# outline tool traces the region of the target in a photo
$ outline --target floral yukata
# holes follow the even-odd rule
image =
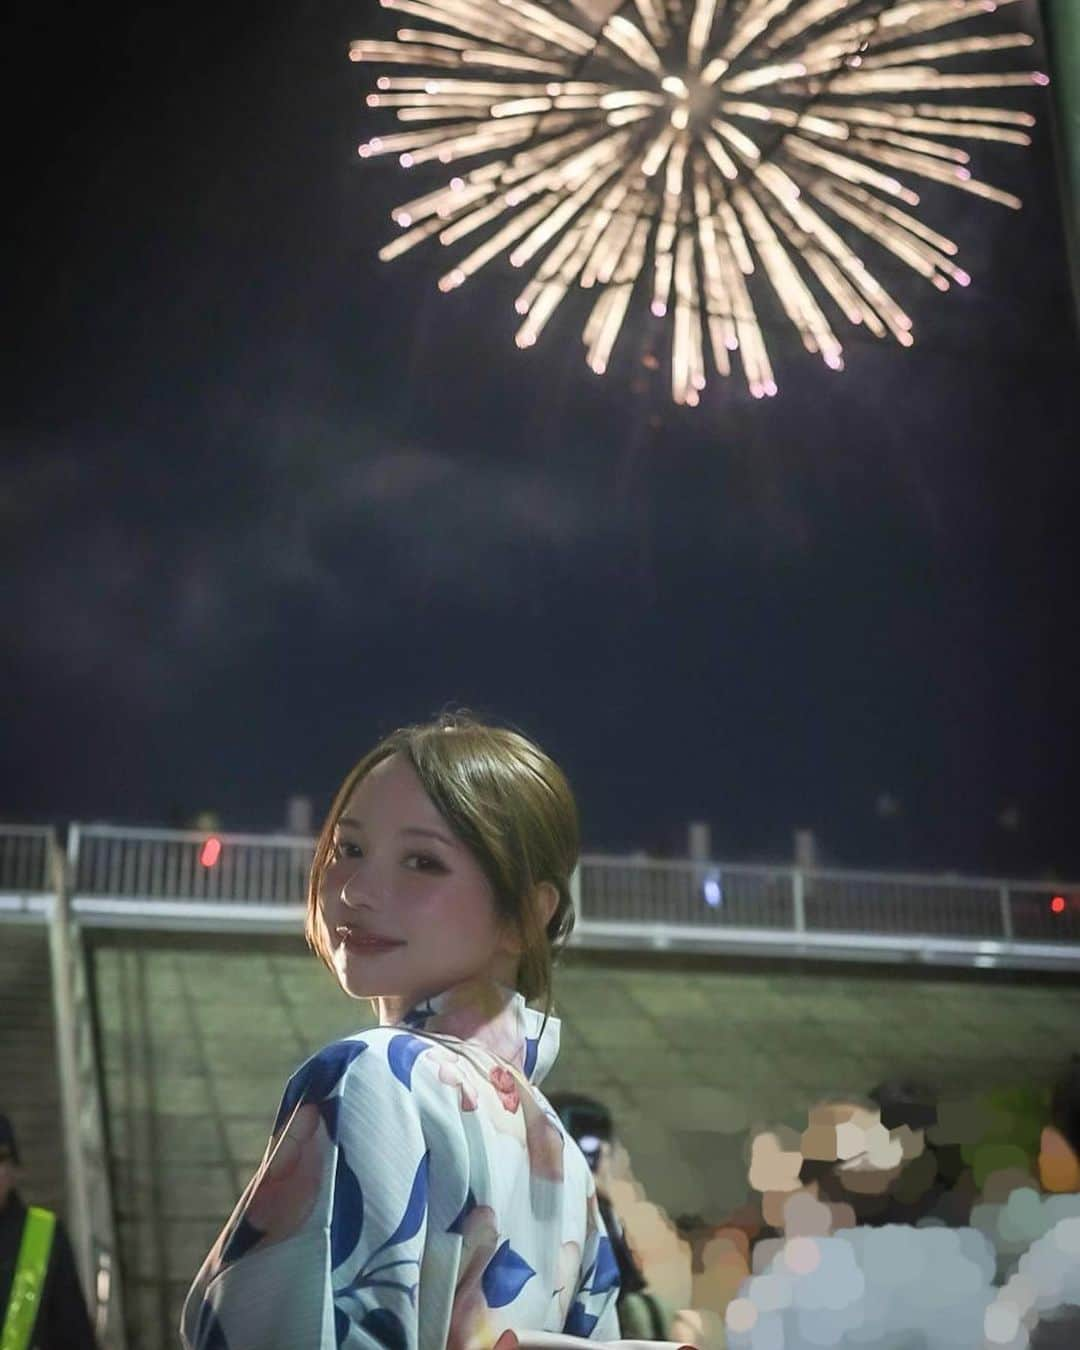
[[[513,989],[474,979],[413,1007],[397,1025],[380,1027],[331,1043],[301,1066],[286,1087],[265,1157],[195,1279],[181,1316],[181,1343],[190,1350],[491,1350],[503,1330],[542,1331],[617,1340],[618,1274],[586,1161],[537,1087],[558,1053],[559,1021],[550,1017],[540,1038],[542,1018]]]

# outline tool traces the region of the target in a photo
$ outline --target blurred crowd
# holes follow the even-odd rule
[[[744,1140],[746,1203],[721,1216],[685,1215],[673,1219],[646,1195],[608,1109],[594,1098],[564,1091],[549,1100],[588,1160],[620,1273],[619,1332],[626,1341],[679,1341],[712,1350],[1080,1350],[1080,1054],[1075,1054],[1044,1093],[1003,1092],[965,1101],[940,1095],[925,1083],[886,1081],[864,1096],[836,1096],[811,1105],[800,1128],[782,1123],[752,1128]],[[16,1190],[19,1157],[11,1123],[0,1115],[0,1340],[7,1346],[92,1350],[95,1342],[66,1232],[56,1216],[25,1204]]]
[[[744,1141],[748,1202],[723,1216],[684,1215],[674,1219],[648,1199],[608,1110],[595,1099],[572,1093],[553,1094],[550,1101],[591,1162],[622,1277],[619,1313],[623,1338],[685,1341],[707,1350],[855,1350],[1080,1350],[1080,1055],[1074,1055],[1043,1093],[1004,1092],[971,1099],[953,1099],[926,1084],[900,1080],[881,1083],[867,1094],[828,1098],[811,1105],[802,1124],[754,1127]]]

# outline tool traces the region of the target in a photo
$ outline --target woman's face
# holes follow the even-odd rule
[[[354,788],[335,827],[333,848],[323,874],[319,895],[320,922],[339,982],[350,997],[382,999],[383,1020],[397,1017],[416,1002],[469,978],[486,975],[512,987],[517,977],[517,945],[497,919],[491,885],[474,857],[456,837],[428,797],[410,763],[396,753],[372,769]]]

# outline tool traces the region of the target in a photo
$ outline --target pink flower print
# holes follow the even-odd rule
[[[520,1109],[521,1099],[513,1073],[508,1069],[497,1065],[489,1071],[489,1081],[499,1097],[505,1110],[510,1113],[515,1113]]]
[[[490,1312],[483,1294],[482,1281],[484,1272],[499,1246],[500,1236],[495,1221],[495,1211],[488,1206],[476,1205],[461,1223],[460,1227],[463,1243],[459,1264],[459,1275],[454,1297],[446,1343],[447,1350],[487,1350],[494,1340],[490,1323]]]
[[[314,1209],[331,1145],[317,1106],[308,1104],[298,1108],[281,1134],[269,1144],[264,1159],[206,1258],[197,1283],[208,1283],[223,1267],[242,1254],[282,1242],[300,1229]]]
[[[516,1008],[507,1001],[510,993],[486,977],[479,977],[456,987],[447,995],[443,1006],[434,1018],[427,1023],[426,1029],[434,1033],[449,1035],[482,1045],[492,1054],[519,1068],[523,1068],[525,1051],[524,1032]]]
[[[423,1061],[429,1066],[437,1066],[439,1081],[447,1086],[457,1088],[459,1093],[459,1107],[462,1112],[472,1112],[478,1109],[478,1095],[474,1086],[469,1080],[467,1073],[463,1071],[462,1062],[456,1053],[438,1047],[426,1053]]]
[[[565,1142],[562,1132],[547,1114],[531,1091],[527,1089],[523,1095],[527,1150],[529,1157],[529,1163],[531,1176],[562,1183],[564,1177],[563,1159]]]
[[[297,1109],[284,1132],[268,1152],[247,1210],[247,1220],[266,1234],[263,1245],[282,1241],[299,1230],[310,1215],[317,1200],[330,1142],[317,1104],[304,1104]]]
[[[495,1129],[516,1139],[527,1150],[531,1177],[562,1182],[564,1177],[563,1161],[564,1139],[562,1132],[545,1111],[532,1088],[524,1078],[505,1066],[496,1065],[488,1069],[486,1077],[492,1095],[485,1095],[485,1114]],[[502,1111],[496,1108],[495,1101],[502,1105]]]
[[[563,1243],[560,1249],[557,1265],[558,1286],[556,1291],[558,1314],[558,1323],[560,1327],[564,1325],[571,1300],[575,1291],[576,1283],[581,1272],[581,1245],[575,1242],[569,1241]]]

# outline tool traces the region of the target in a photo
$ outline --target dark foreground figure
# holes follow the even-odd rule
[[[96,1342],[77,1273],[69,1239],[59,1219],[49,1211],[25,1205],[16,1189],[19,1161],[14,1132],[7,1117],[0,1115],[0,1345],[5,1350],[96,1350]]]

